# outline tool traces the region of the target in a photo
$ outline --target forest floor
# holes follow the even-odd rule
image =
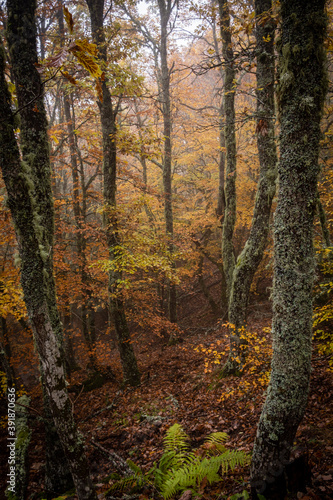
[[[226,358],[228,339],[226,326],[220,326],[205,332],[200,329],[185,332],[176,345],[166,345],[165,339],[140,339],[140,345],[135,346],[142,375],[142,385],[136,388],[121,387],[120,365],[116,373],[116,378],[89,392],[70,393],[77,422],[86,442],[87,453],[99,498],[103,498],[112,483],[108,478],[115,470],[109,457],[99,447],[116,453],[125,460],[129,459],[147,471],[163,453],[163,438],[168,428],[176,422],[183,426],[195,449],[202,444],[206,436],[215,431],[225,431],[229,436],[226,447],[251,452],[263,401],[269,363],[267,346],[270,342],[267,334],[259,334],[253,346],[253,355],[243,377],[231,377],[219,380],[218,371],[213,369],[215,360],[223,362]],[[298,430],[295,442],[295,453],[306,453],[311,467],[311,482],[305,493],[298,492],[293,498],[314,499],[333,499],[333,416],[332,412],[333,376],[329,370],[328,361],[314,349],[310,396],[306,414]],[[29,453],[30,471],[28,498],[35,498],[43,489],[44,453],[42,424],[35,424]],[[249,466],[228,473],[222,482],[203,488],[201,499],[226,499],[235,494],[249,489]],[[269,324],[269,318],[250,321],[249,331],[262,332]],[[73,375],[72,384],[78,385],[87,376],[82,370]],[[31,408],[37,409],[41,407],[41,395],[37,390],[33,397]],[[135,498],[143,499],[162,498],[150,491],[141,493]],[[6,441],[4,436],[0,441],[2,453],[1,468],[4,472],[3,450],[6,454]],[[112,367],[117,366],[116,352],[115,359],[111,361]],[[216,353],[224,353],[218,359]],[[123,493],[118,498],[125,498]]]

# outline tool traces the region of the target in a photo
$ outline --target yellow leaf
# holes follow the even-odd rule
[[[96,57],[98,56],[98,53],[96,44],[94,44],[90,43],[87,39],[79,39],[75,41],[76,45],[83,51],[81,52],[87,52],[93,56]]]
[[[102,71],[99,65],[95,59],[94,57],[87,53],[82,52],[81,48],[75,44],[74,46],[70,46],[70,51],[74,54],[78,61],[94,78],[98,78],[102,76]]]
[[[77,80],[71,75],[66,71],[61,71],[61,73],[68,81],[74,85],[76,85],[77,84]]]

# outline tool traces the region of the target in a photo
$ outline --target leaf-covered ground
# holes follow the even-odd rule
[[[169,346],[161,339],[150,340],[141,338],[140,345],[136,346],[140,368],[143,374],[142,385],[137,388],[120,388],[121,373],[118,365],[117,380],[108,382],[101,387],[89,392],[80,392],[79,385],[85,374],[78,371],[72,379],[72,385],[78,385],[77,393],[70,392],[77,422],[84,436],[94,482],[101,498],[112,482],[105,480],[114,470],[112,462],[101,448],[114,451],[124,459],[130,459],[147,470],[162,454],[162,441],[167,429],[175,422],[180,423],[191,438],[194,447],[199,446],[208,434],[215,431],[225,431],[230,437],[227,447],[251,452],[254,440],[266,383],[270,340],[266,324],[262,321],[252,321],[249,329],[254,332],[267,332],[255,338],[250,350],[251,361],[248,366],[244,377],[218,378],[218,366],[214,361],[223,362],[226,356],[228,342],[226,326],[205,332],[201,329],[185,332],[176,345]],[[328,369],[328,360],[317,353],[315,348],[313,358],[313,369],[309,402],[306,414],[297,434],[295,453],[307,453],[312,471],[311,484],[308,488],[306,494],[298,493],[297,498],[310,499],[329,499],[333,497],[333,419],[332,412],[333,378]],[[29,496],[43,491],[43,427],[35,423],[32,443],[30,449],[30,473]],[[248,469],[240,469],[228,475],[220,484],[205,488],[202,498],[207,499],[226,498],[248,488]],[[6,435],[1,441],[1,477],[5,478]],[[31,407],[39,411],[41,405],[40,394],[36,392]],[[159,498],[151,492],[141,494],[140,498]],[[117,366],[117,353],[113,354],[112,366]]]

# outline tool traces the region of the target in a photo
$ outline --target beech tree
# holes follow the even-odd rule
[[[275,129],[274,90],[275,68],[274,45],[275,21],[273,16],[271,0],[255,0],[256,28],[256,54],[257,66],[256,71],[257,87],[256,91],[257,95],[256,129],[260,168],[255,204],[250,233],[244,248],[238,258],[233,272],[229,303],[229,322],[235,327],[230,342],[230,353],[226,364],[223,370],[226,375],[238,371],[242,363],[241,359],[244,355],[239,330],[245,323],[251,284],[255,273],[262,259],[267,242],[272,203],[275,193],[277,169],[277,156],[275,140]]]
[[[103,195],[105,206],[105,224],[110,261],[114,261],[120,249],[121,243],[119,235],[116,207],[117,172],[117,151],[116,134],[117,130],[116,119],[119,108],[119,102],[115,105],[112,100],[107,77],[100,80],[102,92],[102,100],[99,104],[103,142]],[[124,378],[129,384],[135,386],[140,384],[140,374],[132,345],[130,341],[130,335],[121,288],[121,271],[112,269],[109,272],[109,291],[110,309],[116,332]],[[90,14],[92,34],[99,51],[99,57],[105,69],[107,69],[107,47],[104,32],[104,0],[86,0]]]
[[[224,72],[224,104],[225,126],[224,130],[226,153],[226,163],[224,192],[225,198],[225,205],[222,236],[222,252],[223,264],[227,288],[227,299],[229,300],[235,263],[235,256],[233,243],[232,239],[236,220],[236,143],[235,120],[235,98],[236,86],[235,82],[236,74],[231,33],[229,8],[227,0],[219,0],[220,27],[222,42],[222,53],[225,65]]]
[[[311,365],[312,312],[312,291],[314,275],[313,223],[316,206],[319,144],[321,136],[320,123],[326,91],[326,79],[324,41],[326,30],[325,0],[281,0],[281,38],[279,42],[278,93],[280,120],[280,161],[278,167],[279,191],[274,223],[274,253],[273,320],[272,324],[273,346],[272,371],[266,399],[259,422],[252,460],[251,478],[254,497],[258,492],[268,498],[284,498],[286,491],[285,467],[289,460],[297,428],[304,414],[307,403]]]
[[[155,3],[158,8],[159,20],[158,29],[160,33],[156,34],[152,30],[141,21],[127,7],[125,3],[122,7],[144,40],[144,44],[148,46],[153,55],[158,93],[158,104],[162,115],[163,123],[163,151],[161,161],[151,160],[161,168],[163,176],[164,213],[165,227],[166,234],[169,239],[168,249],[172,260],[174,252],[174,225],[173,204],[172,183],[173,155],[172,132],[173,124],[171,90],[171,78],[173,71],[173,67],[169,61],[169,39],[171,34],[174,29],[178,15],[178,0],[157,0]],[[171,323],[177,323],[177,293],[175,284],[169,279],[167,284],[168,292],[168,316]],[[172,262],[173,270],[176,263]]]
[[[13,218],[21,261],[21,281],[26,305],[40,360],[42,377],[54,422],[69,464],[78,496],[82,500],[97,499],[91,482],[82,442],[77,432],[72,412],[72,406],[67,393],[61,350],[62,328],[56,303],[55,286],[53,274],[53,253],[54,215],[50,176],[50,164],[48,150],[47,123],[43,100],[43,87],[36,66],[37,60],[35,14],[35,0],[30,0],[23,3],[16,0],[8,0],[8,20],[7,35],[20,115],[20,138],[21,152],[18,146],[14,132],[17,127],[11,105],[11,100],[5,76],[5,54],[1,43],[0,62],[0,146],[1,152],[0,163],[8,195],[8,204]]]

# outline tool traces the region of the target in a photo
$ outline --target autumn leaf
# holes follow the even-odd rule
[[[96,82],[95,87],[98,97],[101,103],[102,101],[103,103],[103,95],[102,88],[101,79],[97,79]]]
[[[75,42],[76,46],[80,48],[82,52],[86,52],[90,54],[95,57],[97,57],[98,53],[96,44],[94,44],[90,43],[87,39],[77,39],[79,40],[75,40]]]
[[[63,47],[55,56],[48,58],[46,62],[45,67],[51,67],[58,68],[62,66],[65,62],[67,60],[68,54],[68,47]]]
[[[77,43],[72,43],[69,47],[69,51],[72,52],[79,62],[94,78],[98,78],[102,76],[102,71],[99,65],[94,57],[88,52],[83,50],[82,46],[75,44]]]
[[[69,30],[71,34],[73,33],[74,23],[72,15],[66,7],[67,6],[63,6],[63,11],[65,20]]]
[[[77,85],[77,80],[71,75],[66,71],[61,71],[61,73],[64,77],[65,78],[71,83],[74,85]]]

